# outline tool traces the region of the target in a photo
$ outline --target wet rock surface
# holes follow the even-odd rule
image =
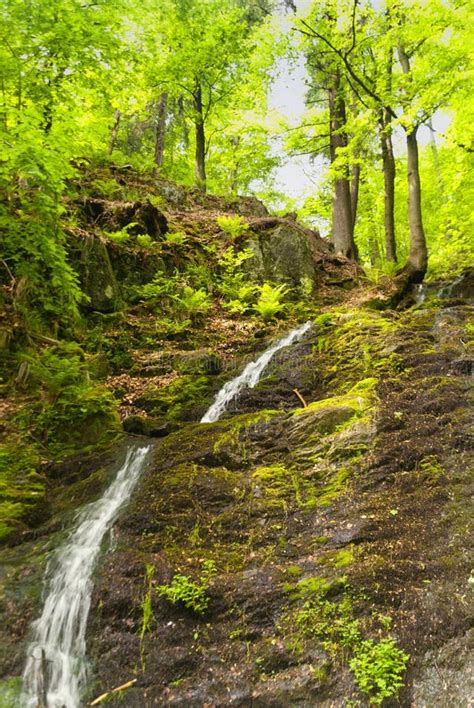
[[[351,698],[366,704],[349,669],[322,643],[299,635],[291,621],[300,605],[294,590],[307,579],[323,578],[335,588],[327,595],[337,606],[350,591],[356,617],[368,628],[376,616],[391,616],[391,633],[412,657],[400,705],[446,706],[448,693],[467,708],[470,698],[470,571],[468,523],[471,382],[466,375],[452,373],[453,363],[465,345],[453,334],[465,329],[469,308],[453,308],[448,317],[451,336],[440,337],[434,328],[434,312],[413,312],[402,317],[390,335],[396,350],[372,393],[368,384],[329,397],[327,358],[307,342],[298,345],[307,369],[320,371],[313,390],[315,402],[293,414],[276,393],[271,399],[262,385],[260,403],[277,402],[277,411],[239,412],[259,400],[257,390],[248,393],[233,416],[210,426],[195,425],[173,434],[157,446],[155,462],[118,526],[120,555],[106,557],[94,595],[96,610],[89,637],[100,689],[112,686],[117,668],[139,680],[126,696],[127,705],[343,706]],[[169,583],[177,571],[197,579],[203,559],[212,559],[219,570],[209,585],[209,610],[201,617],[153,594],[154,625],[140,644],[140,603],[144,597],[144,564],[154,565],[153,588]],[[310,396],[310,385],[283,375],[278,384],[289,394],[296,383]],[[284,372],[284,357],[274,368]],[[143,651],[144,667],[135,668]],[[380,336],[371,321],[372,337]]]
[[[236,401],[228,417],[214,424],[186,423],[155,443],[154,460],[114,530],[114,544],[102,558],[93,593],[88,642],[93,671],[90,698],[136,677],[136,683],[121,696],[108,698],[110,706],[345,706],[350,699],[362,706],[369,704],[349,667],[351,652],[332,627],[351,628],[356,620],[363,638],[375,641],[390,635],[411,656],[398,704],[404,706],[469,706],[472,698],[472,548],[470,535],[472,480],[472,381],[466,361],[472,360],[471,306],[467,302],[415,308],[402,314],[339,310],[317,324],[305,340],[276,358],[259,385]],[[11,618],[5,632],[0,664],[4,676],[19,675],[28,623],[39,607],[39,581],[48,539],[46,535],[10,551],[0,611]],[[201,615],[159,593],[178,573],[199,585],[205,561],[212,561],[216,570],[207,584],[208,607]],[[144,600],[149,594],[152,616],[144,630]],[[96,493],[92,476],[80,499]],[[319,620],[304,611],[316,605]],[[297,388],[307,404],[306,409],[293,391]],[[146,579],[146,567],[154,569],[149,583]]]

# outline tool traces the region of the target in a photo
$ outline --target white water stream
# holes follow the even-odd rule
[[[244,388],[253,388],[257,384],[270,361],[277,352],[283,348],[299,341],[311,326],[311,322],[306,323],[290,332],[289,334],[279,340],[265,351],[257,360],[248,364],[241,374],[225,384],[218,393],[214,402],[207,411],[201,420],[202,423],[215,422],[221,417],[230,401],[237,397]]]
[[[87,668],[85,657],[85,633],[91,598],[92,576],[100,551],[103,538],[114,522],[123,504],[127,501],[143,470],[152,445],[132,446],[127,452],[125,459],[114,480],[100,499],[84,507],[79,513],[75,527],[68,538],[58,549],[49,564],[46,573],[46,599],[41,617],[33,625],[33,639],[28,648],[26,665],[23,677],[23,705],[29,708],[77,708],[80,704],[80,692],[85,683]]]
[[[87,505],[79,512],[74,529],[66,540],[55,553],[46,570],[46,597],[42,615],[33,625],[33,638],[28,648],[26,666],[24,671],[22,704],[27,708],[77,708],[81,705],[80,696],[87,677],[85,633],[91,600],[92,578],[104,536],[110,530],[122,507],[128,500],[144,468],[153,445],[142,445],[131,446],[116,477],[99,500]],[[255,361],[248,364],[240,375],[225,384],[200,422],[212,422],[218,420],[230,402],[246,387],[254,388],[271,359],[279,350],[300,340],[310,326],[309,322],[294,330],[271,346]]]

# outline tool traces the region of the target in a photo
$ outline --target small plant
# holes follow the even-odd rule
[[[170,277],[163,272],[157,272],[152,281],[136,289],[136,295],[143,300],[153,300],[171,295],[176,290],[176,278]]]
[[[194,581],[189,576],[176,574],[169,585],[158,585],[157,590],[159,596],[163,597],[173,604],[177,605],[181,605],[195,613],[201,615],[205,613],[209,603],[209,599],[207,592],[210,581],[216,572],[216,567],[213,561],[204,561],[199,583]]]
[[[149,248],[153,246],[154,245],[154,241],[153,240],[149,234],[140,234],[136,236],[136,241],[139,246],[143,248]]]
[[[249,227],[248,223],[239,215],[230,216],[229,214],[216,218],[217,223],[224,232],[232,239],[236,239],[247,231],[248,231]]]
[[[140,606],[142,614],[140,629],[140,649],[142,668],[145,671],[144,650],[144,640],[146,633],[150,632],[153,619],[152,600],[152,584],[154,572],[154,566],[150,564],[147,564],[145,577],[146,591]]]
[[[138,225],[136,222],[131,222],[118,231],[112,232],[104,231],[105,235],[110,239],[118,243],[125,243],[129,241],[131,237],[130,230]]]
[[[201,288],[196,290],[189,286],[184,287],[184,288],[181,296],[174,296],[174,299],[180,308],[192,319],[207,312],[211,306],[211,301],[206,291]]]
[[[176,245],[180,246],[185,244],[188,239],[188,237],[185,232],[181,231],[177,231],[173,232],[169,232],[165,235],[164,240],[166,244]]]
[[[273,319],[275,315],[283,311],[286,306],[281,300],[289,290],[283,285],[277,286],[273,286],[268,283],[264,283],[260,288],[260,292],[258,300],[253,309],[266,321]]]
[[[403,684],[403,678],[409,658],[407,654],[397,647],[394,639],[390,637],[376,643],[372,640],[366,640],[357,644],[354,650],[354,655],[349,664],[350,669],[352,670],[359,689],[369,697],[369,702],[374,705],[380,705],[384,699],[396,695]]]

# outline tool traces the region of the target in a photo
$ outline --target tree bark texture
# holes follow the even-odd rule
[[[206,192],[206,172],[205,167],[206,149],[205,132],[202,97],[202,90],[200,84],[198,83],[193,94],[195,115],[194,119],[195,125],[195,163],[196,185],[201,191]]]
[[[408,205],[410,236],[410,249],[407,263],[404,268],[409,274],[410,282],[419,283],[423,281],[427,266],[428,256],[422,216],[421,197],[421,184],[419,166],[417,135],[417,126],[411,126],[405,129],[406,133],[407,155]],[[400,64],[405,75],[410,79],[410,58],[403,47],[399,44],[398,53]]]
[[[427,258],[428,258],[425,234],[423,226],[421,200],[421,186],[419,168],[418,147],[416,133],[416,129],[407,133],[408,187],[408,202],[410,237],[410,249],[408,261],[408,268],[413,271],[412,282],[422,282],[427,268]]]
[[[384,115],[381,120],[381,143],[384,181],[384,219],[385,241],[385,253],[387,261],[397,262],[394,209],[395,207],[395,184],[396,168],[391,133],[390,115],[384,110]]]
[[[357,260],[357,253],[353,237],[353,221],[350,184],[347,168],[344,174],[335,177],[332,210],[332,233],[335,252],[342,254],[351,259]],[[344,128],[346,121],[345,103],[341,94],[340,75],[336,73],[328,90],[330,125],[330,151],[331,163],[335,162],[339,148],[347,147],[347,137],[344,132]]]
[[[108,154],[111,155],[114,149],[117,138],[120,125],[121,117],[121,111],[117,110],[115,114],[114,124],[112,128],[109,143],[108,150]]]

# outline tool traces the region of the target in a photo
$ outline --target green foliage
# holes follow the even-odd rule
[[[153,619],[152,598],[153,586],[152,586],[155,567],[147,563],[146,568],[145,582],[146,588],[145,594],[141,603],[140,607],[142,615],[141,619],[139,637],[140,635],[140,649],[142,668],[145,671],[144,646],[145,635],[151,631],[151,628]]]
[[[273,286],[268,283],[264,283],[259,289],[259,296],[257,301],[253,308],[256,313],[266,321],[273,319],[278,314],[285,310],[286,306],[282,301],[282,299],[288,291],[288,289],[285,285]]]
[[[205,290],[201,289],[196,290],[190,286],[185,286],[180,296],[175,295],[174,298],[180,310],[184,312],[190,319],[195,319],[197,316],[206,314],[212,305],[211,300]]]
[[[163,298],[170,297],[175,292],[176,286],[176,280],[174,277],[170,277],[164,272],[157,272],[152,281],[143,285],[136,289],[136,295],[141,299],[146,300],[157,300]]]
[[[164,242],[168,244],[180,246],[184,245],[188,241],[188,237],[184,231],[171,231],[166,233],[164,237]]]
[[[239,252],[231,245],[223,254],[219,261],[219,265],[220,275],[218,285],[218,289],[225,299],[222,304],[223,308],[234,314],[243,314],[249,311],[257,291],[257,285],[250,282],[247,274],[243,271],[242,266],[245,261],[253,257],[253,253],[250,247]]]
[[[112,240],[118,243],[125,243],[130,241],[132,237],[132,234],[130,234],[130,230],[138,225],[136,222],[131,222],[118,231],[112,232],[104,231],[105,235]]]
[[[350,654],[349,666],[352,671],[359,690],[368,696],[370,704],[379,705],[387,698],[396,696],[403,684],[403,678],[409,658],[407,654],[397,647],[395,640],[389,636],[376,641],[369,639],[364,639],[360,622],[354,615],[354,607],[345,577],[336,579],[331,582],[322,577],[317,576],[299,581],[296,586],[287,586],[294,600],[303,600],[302,606],[292,612],[285,618],[289,631],[289,645],[295,651],[301,651],[301,642],[304,638],[315,640],[333,657]],[[388,630],[391,623],[391,617],[374,615],[373,620],[381,624],[384,630]],[[329,599],[329,593],[334,594],[337,589],[339,600]]]
[[[161,585],[157,586],[157,591],[159,596],[163,597],[173,604],[182,606],[196,614],[200,615],[204,614],[208,607],[209,603],[209,598],[207,592],[210,581],[217,571],[215,563],[209,560],[204,562],[199,582],[195,582],[186,575],[176,574],[169,585]]]
[[[409,658],[407,654],[398,648],[393,638],[386,638],[377,642],[366,640],[359,643],[349,665],[354,674],[355,679],[360,690],[368,695],[370,704],[380,705],[384,699],[396,696],[399,690],[403,685],[403,678]]]
[[[29,374],[29,384],[39,386],[40,398],[24,406],[17,415],[18,422],[23,430],[27,430],[36,441],[49,448],[51,453],[59,455],[94,444],[100,444],[115,437],[119,430],[117,403],[111,393],[104,387],[91,382],[91,378],[84,353],[75,343],[62,343],[56,346],[46,349],[36,355],[23,355],[22,360],[28,364]]]
[[[228,235],[233,240],[244,234],[248,230],[249,226],[243,217],[239,215],[225,215],[223,216],[217,217],[216,221],[224,233]]]
[[[142,248],[150,248],[154,246],[154,242],[152,238],[149,234],[138,234],[136,237],[136,243]]]

